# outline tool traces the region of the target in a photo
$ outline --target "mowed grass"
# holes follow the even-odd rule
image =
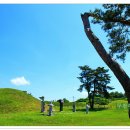
[[[63,112],[59,112],[59,103],[57,102],[54,103],[54,115],[52,116],[47,116],[48,112],[48,103],[46,103],[46,111],[44,114],[40,113],[40,101],[29,94],[25,92],[19,90],[6,88],[2,88],[4,89],[0,89],[0,126],[130,126],[130,119],[128,119],[127,106],[127,101],[123,100],[113,101],[107,106],[103,106],[95,105],[96,109],[92,111],[88,114],[85,113],[85,102],[76,103],[76,112],[72,112],[72,103],[64,103],[64,110]]]
[[[47,111],[44,115],[39,112],[40,111],[34,112],[26,112],[18,113],[4,114],[0,114],[0,126],[130,126],[130,119],[128,119],[127,110],[111,110],[107,109],[109,110],[94,111],[90,111],[89,115],[84,112],[86,111],[82,111],[72,112],[70,110],[61,112],[55,111],[53,116],[47,116]]]

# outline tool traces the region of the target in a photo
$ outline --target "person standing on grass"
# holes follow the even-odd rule
[[[90,107],[87,103],[86,108],[86,114],[90,113],[89,112],[89,109]]]

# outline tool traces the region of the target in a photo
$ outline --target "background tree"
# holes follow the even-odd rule
[[[116,92],[111,92],[110,94],[110,98],[126,98],[125,94],[122,93],[122,92],[114,91]]]
[[[114,88],[110,86],[107,85],[110,83],[110,78],[111,78],[109,74],[108,73],[109,70],[108,69],[104,69],[104,67],[98,67],[95,71],[94,73],[95,77],[96,84],[97,86],[98,92],[103,93],[104,97],[106,98],[110,97],[109,96],[108,90],[113,90]]]
[[[108,98],[109,96],[108,90],[113,90],[114,88],[110,86],[107,85],[110,83],[110,77],[108,73],[106,72],[110,71],[108,69],[104,69],[104,67],[99,67],[94,70],[93,71],[94,81],[93,79],[94,90],[91,92],[93,93],[92,96],[92,104],[93,106],[94,104],[94,100],[95,94],[103,95],[105,98]],[[94,106],[91,107],[93,108]]]
[[[79,98],[81,99],[77,99],[76,102],[86,102],[87,98]]]
[[[113,88],[107,85],[110,83],[110,77],[108,73],[107,75],[108,70],[104,69],[104,67],[99,67],[95,69],[92,69],[88,66],[80,66],[79,68],[83,71],[80,74],[81,77],[79,77],[77,78],[81,81],[82,85],[81,83],[79,90],[78,88],[79,91],[83,91],[84,88],[88,93],[88,95],[90,106],[93,110],[94,106],[94,101],[95,101],[94,99],[96,94],[102,95],[107,98],[109,97],[109,95],[108,90],[112,90]]]
[[[65,97],[64,99],[63,97],[64,103],[69,103],[69,99],[68,101]]]
[[[79,67],[82,72],[80,73],[80,77],[78,77],[78,78],[82,84],[81,84],[79,89],[77,90],[81,92],[82,92],[84,88],[86,90],[88,94],[89,102],[90,106],[92,106],[91,103],[92,105],[91,96],[91,92],[90,94],[92,87],[93,89],[92,81],[93,83],[93,77],[92,70],[89,66],[85,65],[86,66],[79,66]]]
[[[121,84],[125,92],[129,105],[130,103],[130,79],[129,77],[126,73],[121,67],[117,61],[115,61],[113,57],[116,56],[116,58],[125,61],[125,59],[126,53],[130,51],[130,42],[129,37],[130,29],[129,31],[130,22],[130,18],[129,20],[130,14],[130,5],[126,4],[104,4],[103,7],[105,9],[95,9],[94,11],[90,11],[81,15],[82,20],[84,25],[85,32],[88,38],[100,56],[103,60],[108,66],[110,68]],[[110,44],[110,48],[109,46],[110,51],[108,54],[107,52],[100,41],[95,35],[91,29],[89,20],[89,16],[93,18],[92,23],[96,24],[100,24],[105,32],[107,32],[108,41]],[[128,113],[130,119],[130,109],[129,107]]]

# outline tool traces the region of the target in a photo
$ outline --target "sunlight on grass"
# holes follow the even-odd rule
[[[47,113],[44,114],[46,115],[43,115],[37,111],[38,112],[31,112],[6,114],[1,114],[0,119],[0,125],[3,126],[41,126],[129,126],[130,124],[130,122],[127,116],[127,111],[115,110],[105,110],[101,111],[97,111],[91,112],[88,114],[87,114],[84,112],[76,112],[74,113],[70,111],[56,112],[55,112],[53,116],[47,116]]]

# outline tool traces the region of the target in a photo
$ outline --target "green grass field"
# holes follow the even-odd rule
[[[56,112],[55,111],[53,116],[51,116],[43,115],[37,111],[35,112],[26,112],[18,113],[4,114],[0,114],[0,126],[130,126],[130,120],[129,120],[127,115],[127,111],[119,110],[104,110],[100,111],[93,111],[88,114],[84,113],[86,112],[80,111],[74,113],[70,111]]]
[[[47,116],[48,112],[47,110],[44,114],[40,113],[40,101],[32,96],[26,93],[19,90],[9,89],[0,89],[0,126],[130,126],[130,119],[128,119],[127,108],[127,102],[123,100],[114,101],[112,102],[107,106],[99,106],[97,105],[95,110],[91,111],[87,115],[85,112],[85,103],[82,103],[76,104],[77,111],[76,112],[72,112],[72,103],[68,104],[64,104],[64,110],[63,112],[59,112],[59,106],[55,105],[54,108],[54,115],[52,116]]]

